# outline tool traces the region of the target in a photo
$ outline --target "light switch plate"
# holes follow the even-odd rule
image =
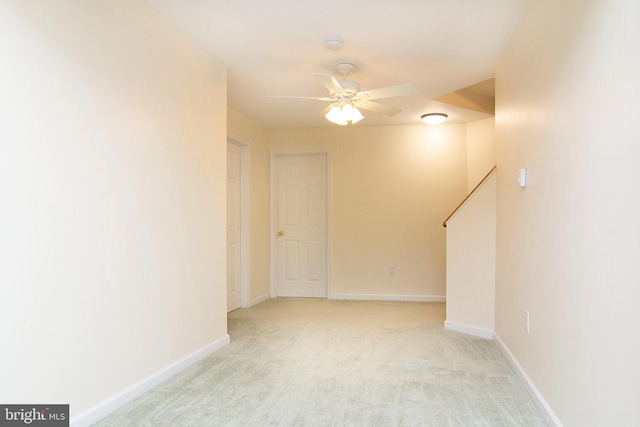
[[[525,188],[526,186],[526,178],[527,172],[526,168],[521,168],[519,171],[518,181],[519,185],[521,188]]]

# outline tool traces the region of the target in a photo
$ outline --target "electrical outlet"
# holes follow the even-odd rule
[[[388,269],[388,275],[391,276],[395,276],[396,274],[396,267],[394,266],[389,266]]]
[[[525,331],[528,333],[530,333],[530,314],[526,309],[525,311]]]

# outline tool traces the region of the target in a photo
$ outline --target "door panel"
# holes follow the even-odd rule
[[[285,258],[284,262],[286,263],[285,274],[285,279],[288,281],[299,281],[299,252],[300,254],[299,242],[296,240],[291,240],[287,239],[284,241],[285,249]]]
[[[227,312],[240,308],[241,298],[240,286],[241,280],[241,165],[241,147],[228,141],[227,146],[227,292]]]
[[[327,167],[326,154],[321,154],[295,155],[282,155],[277,157],[277,172],[276,201],[277,205],[276,220],[279,234],[277,238],[277,263],[276,283],[278,296],[313,297],[327,297],[327,256]]]
[[[322,254],[323,246],[321,241],[317,240],[309,240],[307,243],[307,277],[309,281],[317,282],[322,279],[322,272],[324,267],[319,263],[323,259]]]

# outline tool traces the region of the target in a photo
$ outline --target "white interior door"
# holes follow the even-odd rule
[[[327,157],[325,153],[316,154],[286,155],[277,156],[276,214],[277,236],[276,286],[278,296],[301,297],[327,297]]]
[[[229,141],[227,144],[227,312],[240,308],[241,298],[241,294],[240,290],[241,282],[241,147]]]

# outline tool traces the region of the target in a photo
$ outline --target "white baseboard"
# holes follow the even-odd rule
[[[343,300],[360,300],[383,301],[397,301],[420,302],[446,302],[446,296],[399,295],[369,294],[333,294],[329,294],[328,299]]]
[[[73,417],[70,421],[71,427],[83,427],[90,426],[108,415],[176,374],[224,347],[231,341],[229,335],[226,335],[221,338],[196,351],[155,373],[121,392],[102,402]]]
[[[270,299],[270,294],[266,294],[264,295],[259,297],[251,300],[250,303],[250,307],[251,307],[267,300]]]
[[[550,426],[563,427],[563,425],[559,419],[555,414],[540,392],[513,355],[497,334],[494,333],[494,341],[499,349],[505,357],[523,384],[542,414],[545,419]]]
[[[490,330],[474,327],[459,323],[449,321],[445,320],[444,324],[444,328],[450,330],[482,338],[492,340],[494,337],[494,332]]]

